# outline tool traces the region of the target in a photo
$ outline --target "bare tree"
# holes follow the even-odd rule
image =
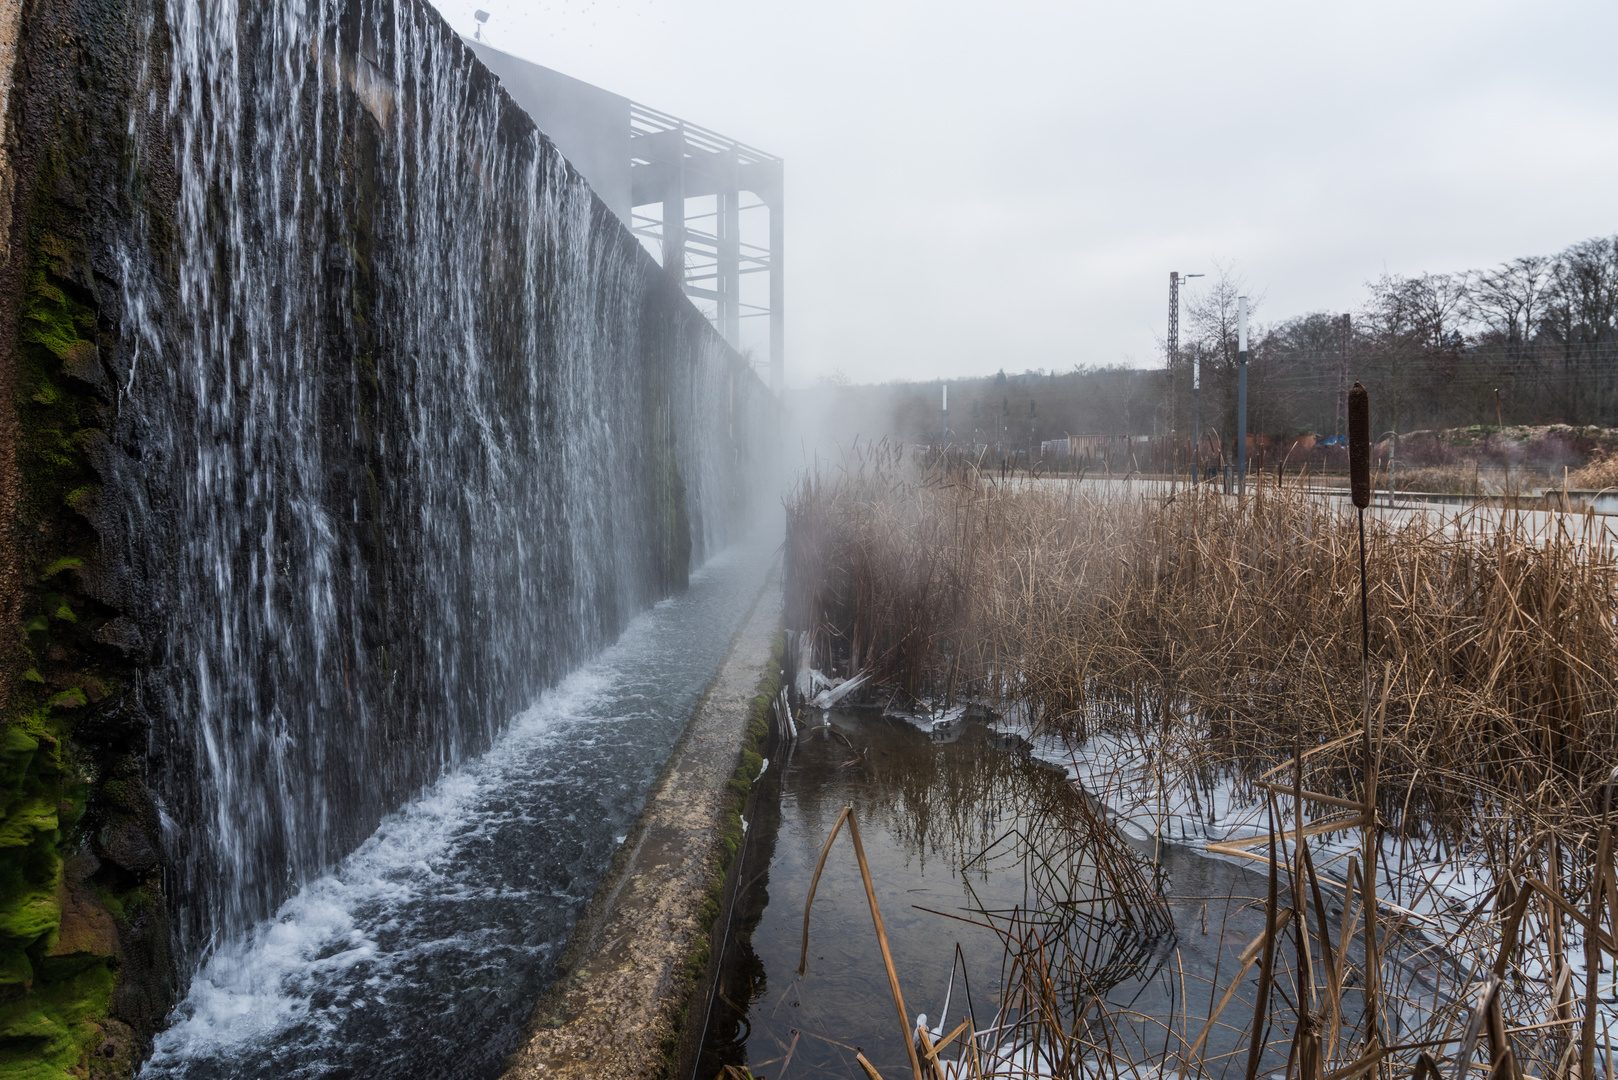
[[[1294,434],[1307,431],[1330,432],[1334,425],[1337,392],[1336,365],[1342,353],[1342,326],[1339,316],[1322,312],[1294,318],[1266,329],[1253,346],[1252,361],[1255,369],[1250,386],[1253,429],[1271,435]]]
[[[1421,351],[1422,329],[1407,277],[1384,273],[1381,277],[1367,284],[1371,294],[1355,320],[1365,337],[1365,379],[1380,414],[1375,426],[1397,430],[1409,411],[1410,388],[1415,384],[1417,374],[1413,369]]]
[[[1405,281],[1409,304],[1425,347],[1430,352],[1456,349],[1464,344],[1464,336],[1460,331],[1467,298],[1466,275],[1423,274]]]
[[[1572,245],[1559,255],[1553,267],[1546,325],[1550,335],[1561,348],[1563,401],[1568,420],[1576,423],[1590,417],[1592,404],[1599,414],[1613,414],[1615,381],[1604,358],[1618,336],[1614,326],[1618,313],[1618,237],[1594,238]]]
[[[1247,292],[1245,280],[1235,269],[1235,263],[1214,260],[1215,273],[1204,288],[1200,289],[1187,303],[1186,338],[1191,341],[1199,343],[1223,365],[1233,371],[1236,361],[1239,298],[1244,295],[1249,297],[1248,310],[1250,318],[1257,310],[1264,297]]]
[[[1535,337],[1545,316],[1551,282],[1552,259],[1545,256],[1526,256],[1511,260],[1494,269],[1475,272],[1469,282],[1467,316],[1509,346],[1520,349]]]
[[[1244,278],[1236,271],[1234,261],[1213,261],[1215,271],[1208,282],[1187,304],[1183,352],[1200,359],[1202,364],[1204,423],[1209,425],[1211,417],[1218,420],[1210,425],[1231,433],[1235,428],[1235,393],[1238,341],[1239,298],[1247,295],[1250,320],[1259,307],[1264,295],[1249,293]]]

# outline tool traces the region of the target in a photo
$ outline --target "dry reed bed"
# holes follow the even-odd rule
[[[1291,832],[1365,798],[1356,523],[1336,504],[1263,483],[1244,501],[1183,490],[1172,498],[1136,495],[1115,485],[994,480],[961,463],[922,471],[881,446],[829,473],[806,478],[788,505],[787,590],[788,624],[808,631],[813,662],[827,671],[869,670],[889,698],[982,700],[1077,741],[1104,728],[1124,732],[1149,748],[1160,775],[1198,789],[1230,781],[1253,803],[1269,802],[1272,832]],[[1465,863],[1494,885],[1446,924],[1398,913],[1372,940],[1401,963],[1378,962],[1371,1008],[1351,1017],[1339,1005],[1355,974],[1350,938],[1294,924],[1297,957],[1289,970],[1278,957],[1280,925],[1261,951],[1265,983],[1290,977],[1289,1073],[1326,1078],[1396,1042],[1388,1016],[1420,1024],[1428,1045],[1404,1039],[1406,1065],[1427,1051],[1462,1075],[1479,1036],[1464,1029],[1474,1015],[1486,1031],[1528,1026],[1475,1068],[1588,1077],[1603,1063],[1595,1048],[1597,976],[1618,932],[1618,902],[1607,823],[1618,738],[1618,569],[1592,518],[1559,519],[1541,535],[1516,514],[1456,521],[1368,519],[1376,825],[1431,867]],[[1320,887],[1343,889],[1315,869],[1282,839],[1283,894],[1267,907],[1321,911]],[[1277,1004],[1261,995],[1252,1007],[1251,1045],[1267,1045]],[[1293,787],[1318,793],[1300,821],[1290,810]],[[1492,969],[1505,979],[1479,1006],[1477,977]],[[1179,1062],[1196,1057],[1181,1017]],[[1070,1014],[1053,1029],[1072,1039],[1078,1020]],[[1399,1054],[1384,1054],[1371,1064],[1385,1073]],[[1402,867],[1383,865],[1385,880],[1400,880]]]
[[[1024,711],[1036,725],[1081,738],[1100,725],[1121,725],[1156,738],[1196,774],[1228,769],[1247,782],[1291,757],[1298,742],[1308,751],[1318,791],[1357,798],[1360,677],[1357,538],[1353,519],[1327,501],[1266,486],[1244,502],[1185,492],[1166,500],[1083,483],[998,484],[963,469],[922,473],[873,453],[832,478],[808,478],[788,506],[788,624],[810,630],[815,664],[829,671],[869,670],[888,693],[919,699],[974,698]],[[1537,537],[1506,515],[1495,529],[1367,519],[1373,691],[1389,717],[1381,746],[1381,820],[1402,834],[1458,844],[1496,840],[1494,827],[1591,833],[1604,813],[1609,775],[1618,759],[1618,569],[1607,550],[1576,535],[1590,518]],[[1524,836],[1509,830],[1497,839],[1516,848]]]

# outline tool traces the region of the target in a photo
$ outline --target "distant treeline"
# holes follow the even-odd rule
[[[1414,276],[1386,275],[1368,283],[1367,299],[1355,312],[1318,312],[1256,327],[1251,342],[1249,378],[1250,428],[1259,432],[1337,434],[1343,422],[1341,391],[1358,378],[1371,392],[1374,425],[1385,431],[1505,424],[1618,425],[1618,236],[1582,241],[1553,256],[1521,256],[1492,269]],[[1179,422],[1188,422],[1192,363],[1202,361],[1203,418],[1227,430],[1235,418],[1236,310],[1243,283],[1226,271],[1192,294],[1168,404]]]
[[[1366,300],[1353,312],[1315,312],[1273,323],[1259,322],[1262,304],[1254,302],[1249,355],[1249,427],[1254,434],[1333,436],[1343,429],[1342,392],[1357,379],[1370,388],[1376,432],[1504,425],[1618,425],[1618,235],[1575,243],[1557,255],[1519,257],[1492,269],[1415,276],[1385,275],[1368,283]],[[1190,435],[1193,364],[1201,362],[1201,427],[1206,437],[1230,440],[1234,430],[1238,299],[1248,289],[1227,267],[1187,293],[1177,356],[1158,369],[1080,368],[1064,373],[1029,372],[951,381],[949,426],[952,441],[1024,447],[1067,434]],[[939,382],[854,388],[830,383],[795,395],[833,437],[889,435],[909,441],[931,441],[942,434]]]
[[[1082,368],[1063,373],[1029,372],[949,381],[949,441],[954,444],[999,445],[1018,452],[1046,440],[1073,434],[1167,434],[1169,384],[1164,369],[1107,368]],[[806,421],[805,426],[827,443],[850,444],[856,436],[867,441],[887,436],[907,442],[932,443],[942,439],[941,384],[937,382],[856,386],[827,381],[816,387],[792,392],[789,404]]]

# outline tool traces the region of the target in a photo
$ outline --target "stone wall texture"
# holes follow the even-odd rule
[[[430,7],[419,0],[334,0],[309,6],[165,0],[39,0],[26,11],[0,1],[0,280],[0,1075],[127,1074],[213,939],[241,932],[353,847],[412,792],[486,747],[517,708],[617,635],[631,616],[673,590],[757,508],[775,455],[775,400]]]

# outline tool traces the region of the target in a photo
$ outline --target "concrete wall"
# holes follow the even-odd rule
[[[498,79],[513,101],[526,112],[575,168],[585,177],[597,194],[627,226],[631,223],[630,100],[571,77],[492,48],[482,42],[464,39],[473,52]]]
[[[242,932],[369,834],[383,814],[491,742],[506,719],[609,640],[772,497],[757,482],[781,426],[773,397],[629,232],[628,101],[486,49],[506,92],[424,0],[347,0],[307,13],[249,0],[233,28],[210,25],[214,10],[151,0],[39,0],[26,8],[0,0],[0,796],[0,1034],[0,1078],[130,1074],[210,941]],[[247,537],[275,537],[273,555],[259,558]],[[285,738],[258,739],[271,712]]]

